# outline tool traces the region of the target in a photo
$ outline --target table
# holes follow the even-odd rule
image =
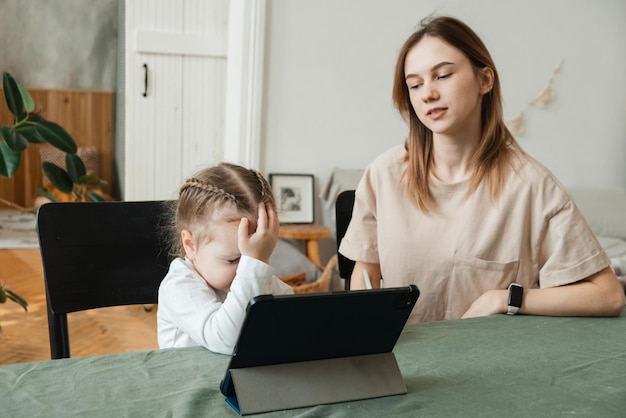
[[[319,247],[318,240],[321,239],[331,237],[331,231],[329,228],[322,225],[310,224],[285,224],[280,226],[279,236],[287,239],[306,240],[306,254],[313,263],[321,269],[323,268],[320,263]]]
[[[419,416],[430,417],[543,417],[547,416],[606,417],[626,417],[626,318],[562,318],[496,315],[489,317],[411,325],[406,327],[394,350],[408,390],[408,394],[263,414],[257,416],[377,417]],[[0,366],[0,415],[8,417],[167,417],[238,416],[227,405],[218,388],[228,361],[228,356],[214,354],[202,348],[156,350]]]

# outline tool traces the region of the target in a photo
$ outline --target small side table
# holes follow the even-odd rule
[[[311,261],[320,268],[323,268],[320,263],[320,259],[318,241],[320,239],[326,238],[331,236],[331,232],[329,228],[322,225],[308,224],[286,224],[280,226],[279,235],[281,238],[301,240],[306,240],[306,254]]]

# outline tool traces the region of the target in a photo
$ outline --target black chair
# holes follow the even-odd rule
[[[156,304],[158,300],[158,288],[169,268],[169,259],[162,237],[164,201],[146,201],[142,202],[111,202],[47,203],[38,209],[37,224],[45,283],[51,355],[51,359],[70,358],[70,353],[67,314],[78,311],[106,307],[137,304]]]
[[[345,190],[338,195],[336,200],[335,207],[336,230],[337,240],[337,250],[346,232],[351,219],[355,198],[355,190]],[[338,268],[340,276],[344,281],[346,290],[350,290],[350,279],[355,265],[355,261],[349,259],[338,252]]]

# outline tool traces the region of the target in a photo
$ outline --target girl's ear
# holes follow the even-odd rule
[[[493,69],[489,67],[486,67],[480,70],[480,91],[483,95],[488,93],[492,90],[494,81],[494,73]]]
[[[196,251],[196,248],[191,232],[187,230],[181,230],[181,236],[182,242],[186,255],[190,260],[194,260]]]

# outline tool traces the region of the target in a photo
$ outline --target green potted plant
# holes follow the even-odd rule
[[[0,176],[9,178],[13,176],[19,167],[21,160],[22,153],[32,143],[38,144],[47,143],[57,148],[65,153],[66,169],[50,162],[43,162],[42,167],[43,171],[55,187],[64,193],[73,195],[76,201],[82,200],[85,195],[92,201],[100,201],[105,200],[103,196],[90,190],[95,187],[102,187],[107,183],[93,175],[87,175],[85,165],[77,153],[77,145],[73,139],[66,130],[56,123],[46,120],[38,114],[34,113],[35,105],[30,93],[11,75],[5,71],[3,75],[3,88],[6,104],[14,117],[13,124],[0,126]],[[44,189],[40,188],[37,192],[53,201],[57,200]]]
[[[71,195],[77,201],[87,200],[92,201],[102,201],[106,198],[92,190],[107,183],[93,175],[87,175],[85,166],[81,158],[77,154],[77,146],[74,140],[64,128],[53,122],[46,120],[35,112],[35,104],[29,92],[8,72],[4,72],[2,78],[4,95],[7,106],[13,117],[13,124],[0,126],[0,176],[10,178],[15,174],[21,163],[22,152],[28,148],[30,144],[38,144],[47,143],[64,152],[66,165],[65,169],[51,162],[43,162],[42,169],[54,187],[63,193]],[[8,289],[0,282],[0,304],[10,300],[20,304],[26,311],[28,303],[18,295]],[[36,192],[52,201],[58,200],[44,188],[40,188]],[[5,200],[1,200],[6,204],[24,210],[28,210]]]

